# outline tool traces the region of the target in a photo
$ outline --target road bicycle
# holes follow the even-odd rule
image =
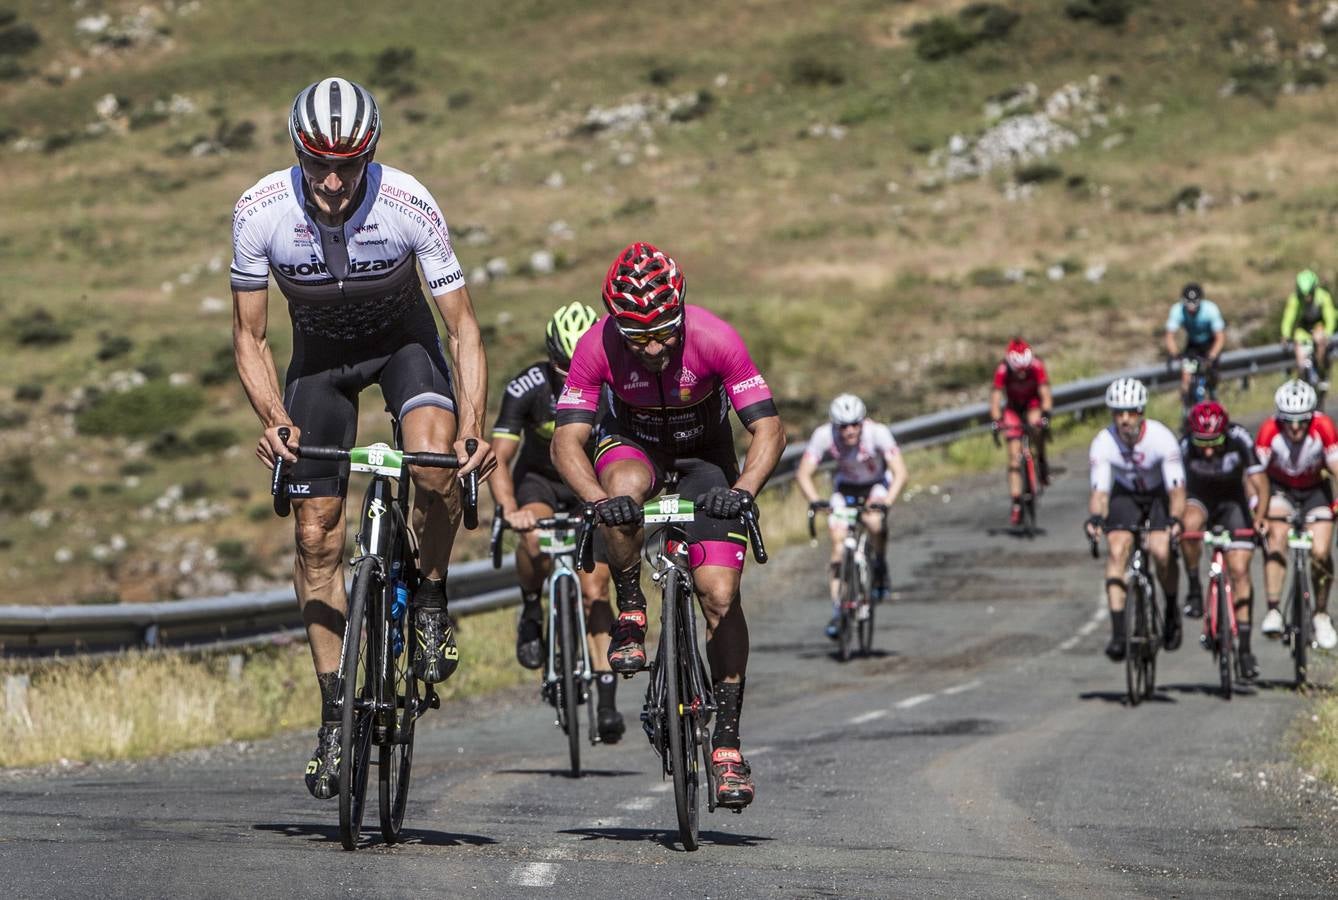
[[[1299,507],[1287,517],[1268,517],[1274,521],[1287,521],[1289,525],[1287,541],[1289,550],[1288,568],[1290,580],[1286,593],[1287,601],[1283,607],[1284,630],[1281,639],[1290,649],[1294,664],[1294,683],[1297,688],[1304,686],[1307,680],[1308,655],[1313,645],[1314,586],[1311,565],[1313,537],[1306,528],[1304,513]]]
[[[1045,486],[1032,444],[1032,426],[1024,423],[1020,433],[1021,450],[1020,459],[1021,493],[1018,498],[1021,511],[1021,520],[1018,527],[1020,535],[1029,538],[1034,537],[1042,532],[1037,523],[1037,505]],[[995,446],[1002,446],[999,432],[996,428],[992,433]]]
[[[1162,615],[1157,595],[1156,580],[1149,567],[1150,556],[1147,545],[1147,535],[1152,531],[1146,511],[1142,523],[1133,531],[1134,543],[1126,569],[1124,581],[1125,595],[1125,656],[1126,694],[1130,705],[1135,706],[1154,695],[1155,687],[1157,654],[1163,644]],[[1100,557],[1097,540],[1089,538],[1093,558]]]
[[[857,502],[834,509],[828,501],[815,501],[808,508],[808,525],[811,541],[816,545],[815,517],[819,511],[826,511],[830,517],[845,523],[846,531],[838,573],[838,629],[837,638],[838,656],[843,663],[851,658],[857,641],[860,654],[867,655],[872,651],[876,605],[872,599],[872,561],[868,545],[870,537],[862,515],[867,510],[881,513],[885,525],[888,507],[884,504]]]
[[[656,658],[649,664],[650,676],[641,722],[648,738],[661,759],[663,775],[672,779],[680,838],[686,851],[695,851],[699,846],[699,792],[701,772],[705,768],[708,812],[714,812],[716,787],[711,770],[712,737],[708,726],[716,709],[709,673],[698,644],[695,594],[689,558],[689,540],[682,526],[696,519],[694,502],[671,494],[645,503],[641,509],[645,525],[663,525],[648,536],[643,555],[652,568],[651,580],[662,588],[661,627]],[[755,561],[764,565],[768,557],[757,522],[757,508],[751,500],[746,503],[741,517]],[[577,557],[586,572],[594,569],[592,536],[596,513],[592,505],[585,505],[581,516],[587,527],[580,534]]]
[[[577,534],[585,526],[579,516],[559,512],[553,516],[538,519],[534,528],[538,533],[540,552],[553,560],[553,569],[546,581],[545,591],[549,597],[546,637],[547,652],[541,690],[542,696],[556,711],[555,725],[567,736],[571,775],[578,778],[581,773],[579,706],[586,705],[589,741],[592,745],[601,743],[595,718],[595,704],[591,702],[591,687],[594,677],[586,639],[586,621],[579,579],[575,571]],[[494,568],[501,567],[502,535],[510,527],[500,515],[493,519],[490,551]]]
[[[1233,542],[1248,541],[1253,545],[1258,539],[1258,534],[1252,529],[1230,530],[1217,526],[1208,531],[1183,532],[1179,541],[1201,540],[1212,552],[1209,570],[1208,598],[1204,606],[1203,629],[1200,642],[1204,648],[1211,651],[1218,666],[1223,699],[1230,700],[1233,694],[1234,664],[1238,662],[1235,653],[1235,642],[1238,632],[1232,584],[1226,561],[1226,553],[1233,548]]]
[[[361,507],[341,655],[336,703],[342,719],[338,782],[340,842],[347,851],[357,849],[365,810],[365,792],[372,762],[372,746],[377,746],[378,789],[381,833],[387,844],[401,840],[411,774],[416,721],[429,709],[440,708],[440,699],[432,685],[420,682],[413,674],[408,654],[404,653],[406,608],[421,579],[415,536],[407,524],[412,481],[407,466],[458,468],[463,464],[455,454],[410,453],[397,449],[401,442],[399,422],[393,421],[394,447],[380,442],[350,449],[307,445],[291,448],[299,458],[349,462],[351,471],[372,475]],[[271,486],[276,514],[287,517],[290,510],[286,463],[280,457],[274,467]],[[478,476],[476,470],[464,477],[464,525],[471,529],[477,527]],[[290,432],[280,428],[278,435],[286,445]],[[465,442],[471,456],[478,442]]]

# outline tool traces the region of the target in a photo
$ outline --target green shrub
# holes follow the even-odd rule
[[[44,386],[39,383],[32,382],[20,384],[16,387],[14,393],[14,397],[16,401],[31,403],[39,402],[44,392]]]
[[[201,384],[208,386],[229,383],[237,377],[237,372],[233,350],[230,344],[218,347],[204,366],[197,374]]]
[[[841,86],[851,78],[848,67],[852,48],[850,39],[844,35],[836,33],[802,35],[791,41],[787,70],[788,81],[794,86],[812,88]]]
[[[1294,79],[1294,83],[1300,87],[1323,87],[1327,82],[1327,75],[1324,70],[1317,68],[1304,68],[1297,73]]]
[[[679,74],[677,67],[669,64],[655,64],[647,71],[646,78],[650,84],[660,87],[665,87],[672,83]]]
[[[1043,183],[1059,179],[1063,176],[1063,170],[1057,165],[1050,163],[1039,162],[1025,165],[1018,168],[1013,175],[1020,184]]]
[[[235,431],[226,427],[205,427],[194,433],[190,440],[191,446],[199,453],[206,453],[222,451],[238,444],[239,438]]]
[[[1064,10],[1067,16],[1076,20],[1089,19],[1100,25],[1111,26],[1123,24],[1132,10],[1134,0],[1070,0],[1065,5]]]
[[[7,8],[0,9],[0,27],[7,26],[13,23],[17,20],[17,12]]]
[[[1281,88],[1282,76],[1280,69],[1276,64],[1262,61],[1252,61],[1235,66],[1230,69],[1229,74],[1235,83],[1236,93],[1247,96],[1252,96],[1268,104],[1274,101]]]
[[[0,514],[17,515],[29,512],[36,508],[44,497],[46,489],[37,476],[30,456],[20,455],[0,458]]]
[[[1015,11],[994,3],[980,2],[968,5],[959,14],[962,21],[974,25],[977,40],[1003,40],[1020,19],[1021,15]]]
[[[19,344],[26,346],[48,346],[68,341],[73,335],[70,327],[55,320],[53,316],[44,309],[39,308],[10,319],[10,330]]]
[[[628,199],[614,211],[614,216],[620,218],[646,215],[654,211],[656,207],[656,200],[652,197],[633,197]]]
[[[205,400],[201,389],[191,386],[175,387],[164,381],[151,381],[127,391],[100,394],[86,409],[76,414],[76,427],[81,434],[138,437],[157,434],[179,425],[199,411]]]
[[[926,61],[936,61],[966,52],[978,43],[976,37],[950,18],[939,16],[917,24],[908,29],[908,35],[914,38],[916,54]]]
[[[0,407],[0,430],[6,430],[20,427],[28,422],[29,416],[27,412],[22,410]]]
[[[254,145],[254,138],[256,127],[254,123],[248,120],[237,122],[231,122],[226,119],[219,120],[214,139],[223,147],[233,151],[243,151],[251,149]]]
[[[0,55],[18,55],[27,53],[39,46],[42,42],[40,35],[34,27],[25,23],[15,23],[0,28]]]
[[[696,92],[693,100],[682,104],[674,108],[670,113],[669,117],[672,122],[687,122],[703,117],[713,109],[716,103],[716,98],[709,90],[701,89]]]
[[[128,337],[121,335],[114,335],[104,332],[99,335],[100,344],[95,357],[100,361],[108,361],[125,355],[133,348],[133,341]]]
[[[69,497],[80,500],[86,500],[91,497],[92,491],[88,485],[81,483],[75,483],[69,490]]]

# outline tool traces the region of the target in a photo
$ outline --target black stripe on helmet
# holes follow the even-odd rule
[[[315,101],[316,93],[319,83],[310,86],[306,93],[304,108],[305,119],[302,130],[308,135],[322,135],[317,121]]]
[[[354,84],[354,93],[356,102],[349,142],[350,146],[357,145],[368,126],[368,122],[364,120],[367,110],[366,91],[359,86]]]
[[[331,133],[329,137],[331,147],[336,148],[340,147],[342,135],[343,113],[341,91],[339,79],[331,79],[329,91],[330,125]]]

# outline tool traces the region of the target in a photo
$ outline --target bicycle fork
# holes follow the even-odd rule
[[[1230,635],[1233,642],[1238,636],[1238,628],[1236,615],[1234,609],[1234,597],[1229,575],[1225,572],[1225,565],[1221,553],[1217,552],[1213,556],[1209,571],[1210,581],[1208,604],[1204,608],[1204,628],[1200,640],[1205,649],[1210,650],[1216,658],[1223,650],[1217,643],[1221,593],[1225,593],[1228,620],[1230,628]]]

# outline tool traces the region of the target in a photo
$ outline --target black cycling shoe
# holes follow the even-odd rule
[[[840,631],[841,618],[839,614],[834,614],[832,618],[826,626],[824,633],[830,639],[835,640],[839,637]]]
[[[340,723],[321,724],[317,736],[317,747],[312,757],[307,764],[304,779],[308,790],[315,799],[330,799],[337,795],[340,758],[340,748],[342,727]]]
[[[540,669],[543,665],[544,648],[541,621],[528,616],[522,611],[517,630],[516,655],[518,661],[524,668],[534,670]],[[543,613],[536,608],[537,614],[541,617]]]
[[[1239,676],[1242,681],[1254,681],[1259,676],[1259,669],[1257,661],[1255,657],[1251,652],[1245,651],[1240,651],[1237,656],[1237,667]]]
[[[597,729],[601,742],[608,744],[618,743],[625,732],[625,725],[623,715],[612,707],[598,709],[597,718]]]
[[[420,607],[414,611],[415,641],[416,645],[413,657],[413,670],[416,677],[427,683],[439,683],[446,680],[455,670],[459,661],[455,635],[455,625],[444,608]]]
[[[1191,584],[1187,592],[1183,609],[1183,613],[1185,617],[1195,619],[1201,618],[1203,614],[1203,607],[1201,591],[1197,585]]]
[[[1105,648],[1105,653],[1110,660],[1114,662],[1120,662],[1125,659],[1126,651],[1126,642],[1123,636],[1112,636]]]
[[[1182,624],[1180,616],[1174,613],[1168,612],[1164,624],[1163,645],[1168,652],[1177,650],[1181,646],[1182,638]]]

